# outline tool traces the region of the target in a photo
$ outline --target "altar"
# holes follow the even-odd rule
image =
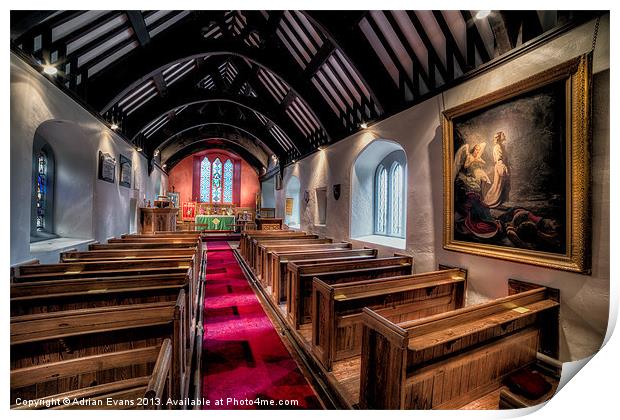
[[[235,217],[231,215],[195,215],[195,229],[200,231],[201,230],[219,230],[230,231],[234,230]]]

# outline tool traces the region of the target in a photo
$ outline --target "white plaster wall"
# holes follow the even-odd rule
[[[405,252],[414,256],[416,273],[435,269],[438,263],[460,266],[469,269],[468,304],[505,295],[507,278],[527,280],[561,289],[561,359],[565,361],[584,358],[600,348],[607,326],[609,298],[609,14],[601,20],[593,68],[595,74],[593,90],[594,123],[593,128],[593,273],[588,276],[442,250],[443,213],[442,144],[440,117],[442,111],[496,90],[589,51],[591,47],[594,21],[589,22],[520,57],[381,122],[349,137],[286,168],[283,181],[285,186],[292,175],[300,178],[302,197],[304,191],[326,186],[328,190],[326,226],[314,226],[316,203],[301,201],[301,229],[339,240],[350,240],[350,214],[356,207],[351,208],[351,168],[357,156],[369,142],[377,138],[393,140],[401,144],[407,155],[408,163],[407,186],[407,244]],[[284,214],[284,191],[276,191],[277,215]],[[354,244],[377,247],[383,255],[401,251],[353,241]],[[332,193],[332,184],[342,184],[340,200],[336,201]]]
[[[137,199],[140,203],[144,195],[152,201],[160,192],[167,190],[167,176],[157,168],[147,176],[147,161],[117,135],[59,89],[15,55],[11,54],[10,134],[11,185],[11,265],[31,259],[30,246],[30,201],[32,186],[32,148],[35,131],[45,122],[51,120],[67,126],[65,138],[54,136],[51,143],[56,158],[55,217],[59,233],[68,237],[104,241],[109,237],[129,232],[130,220],[135,214],[130,214],[130,199]],[[109,153],[117,159],[116,183],[112,184],[97,179],[98,150]],[[134,185],[129,189],[118,185],[118,161],[120,153],[131,159],[135,177]],[[60,130],[54,129],[55,134]]]

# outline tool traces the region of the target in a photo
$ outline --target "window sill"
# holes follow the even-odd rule
[[[36,258],[41,255],[54,252],[61,252],[73,248],[90,244],[96,241],[93,239],[83,239],[75,238],[60,237],[52,239],[30,243],[30,252],[33,257]]]
[[[398,238],[386,236],[378,235],[366,235],[368,236],[355,237],[350,239],[358,241],[394,248],[404,250],[406,249],[406,240],[403,238]]]

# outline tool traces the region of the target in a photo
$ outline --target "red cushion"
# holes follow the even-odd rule
[[[510,389],[512,391],[529,399],[538,399],[550,391],[552,386],[543,376],[536,372],[526,369],[522,369],[508,376],[506,380],[506,384]]]

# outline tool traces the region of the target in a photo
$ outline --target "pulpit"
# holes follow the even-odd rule
[[[257,229],[262,230],[282,230],[282,218],[262,217],[256,217],[256,223]]]
[[[179,209],[170,207],[165,208],[140,208],[139,221],[140,233],[145,234],[163,231],[176,231],[176,220]]]

